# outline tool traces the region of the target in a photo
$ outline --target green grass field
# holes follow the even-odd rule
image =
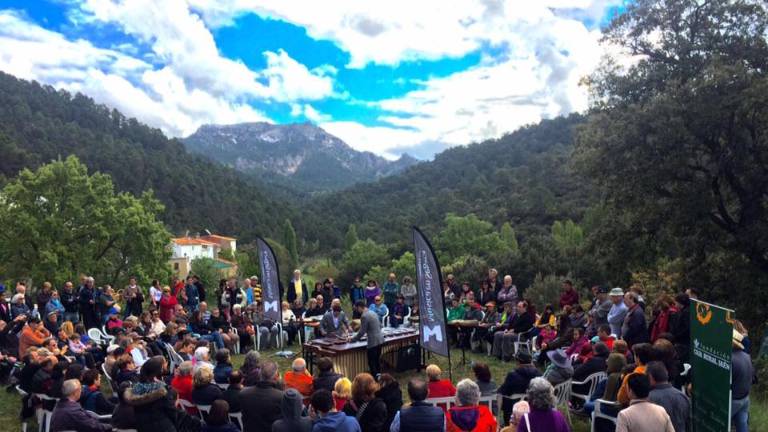
[[[461,351],[452,351],[452,361],[453,381],[457,382],[464,378],[473,378],[471,367],[471,361],[485,361],[489,366],[497,384],[500,384],[507,372],[514,368],[514,363],[506,363],[499,361],[494,358],[479,354],[466,353],[466,364],[461,365]],[[11,393],[0,391],[0,432],[21,431],[21,425],[19,420],[20,398],[15,392]],[[752,401],[751,411],[750,431],[757,432],[763,432],[768,431],[768,401]],[[287,359],[273,355],[274,351],[263,351],[263,357],[276,361],[280,366],[280,371],[287,371],[290,367],[291,359]],[[572,428],[574,432],[589,432],[589,420],[572,417]],[[406,400],[405,382],[417,372],[409,370],[409,372],[393,374],[401,384]],[[447,359],[441,357],[433,356],[426,362],[437,363],[447,375],[448,365]],[[234,355],[233,360],[235,367],[239,367],[243,360],[244,355]],[[28,427],[28,431],[35,431],[36,424],[33,420]],[[103,387],[106,393],[110,392],[105,380],[103,380]]]

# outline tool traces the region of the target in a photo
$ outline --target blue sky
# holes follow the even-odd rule
[[[540,0],[536,2],[469,0],[459,2],[390,0],[386,2],[250,0],[50,0],[46,1],[0,0],[0,70],[71,91],[80,91],[164,131],[169,136],[187,136],[206,123],[228,124],[249,121],[284,123],[311,121],[345,140],[352,147],[393,158],[404,152],[426,159],[445,148],[489,139],[542,119],[587,108],[587,92],[578,81],[596,67],[605,49],[599,45],[599,29],[623,8],[621,0]]]

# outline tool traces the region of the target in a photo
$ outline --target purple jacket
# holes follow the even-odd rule
[[[533,431],[564,432],[570,432],[571,430],[560,412],[554,409],[545,410],[531,409],[531,412],[527,414],[527,416]],[[525,419],[524,417],[518,424],[517,432],[529,432]]]
[[[364,288],[364,295],[366,299],[367,304],[369,305],[373,303],[374,303],[374,298],[381,295],[381,291],[380,287],[376,286],[374,289],[370,289],[367,287]]]
[[[57,432],[71,430],[76,430],[80,432],[93,432],[112,431],[111,425],[107,423],[101,423],[94,417],[86,412],[79,403],[71,401],[65,398],[60,400],[57,404],[53,412],[50,427],[51,432]]]

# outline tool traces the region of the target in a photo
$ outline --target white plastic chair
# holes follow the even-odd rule
[[[191,402],[187,400],[179,398],[177,401],[177,406],[187,412],[191,409],[198,413],[199,416],[199,411],[197,406]]]
[[[571,419],[570,415],[569,402],[571,391],[571,380],[568,380],[555,386],[554,387],[554,394],[557,402],[556,403],[557,407],[564,406],[568,421],[571,425]]]
[[[607,374],[604,372],[598,372],[588,376],[582,381],[571,381],[570,398],[568,399],[578,399],[582,401],[581,405],[582,407],[589,401],[592,394],[600,381],[607,379]],[[574,392],[573,389],[574,386],[578,386],[587,388],[587,392],[586,394]],[[580,413],[582,410],[573,410],[574,413]]]
[[[209,415],[211,410],[212,405],[196,405],[197,409],[198,409],[198,413],[202,421],[205,422]]]
[[[596,399],[595,402],[594,409],[591,415],[591,432],[596,432],[596,420],[601,419],[613,423],[615,429],[617,421],[616,417],[605,412],[605,407],[614,407],[614,412],[618,412],[621,408],[619,403],[615,402],[607,401],[603,399]]]
[[[15,388],[18,394],[23,398],[29,395],[28,394],[28,393],[22,389],[21,389],[19,385],[16,385]],[[23,421],[22,419],[22,432],[26,432],[28,423],[25,418]]]
[[[227,390],[229,385],[230,384],[219,383],[215,384],[222,390]]]
[[[237,328],[232,327],[232,331],[233,333],[236,337],[236,342],[234,347],[235,351],[235,354],[240,354],[241,352],[240,339],[239,334]]]
[[[104,338],[103,339],[101,331],[97,328],[91,328],[87,330],[87,334],[89,338],[95,342],[100,345],[107,345],[108,341]]]
[[[100,421],[109,420],[111,420],[112,416],[112,414],[107,414],[101,415],[89,410],[86,410],[87,413],[96,418]]]
[[[240,430],[243,430],[243,420],[241,411],[236,413],[230,413],[229,415],[231,420],[237,425]]]
[[[53,413],[53,409],[49,410],[41,408],[38,413],[38,423],[40,426],[40,432],[48,432],[50,429],[50,425]],[[34,393],[33,397],[37,398],[44,402],[49,401],[54,401],[54,408],[56,403],[58,399],[44,394]]]
[[[532,339],[527,337],[531,332],[535,330],[535,326],[531,328],[518,334],[517,335],[517,339],[514,343],[514,353],[518,353],[520,346],[526,346],[529,353],[532,353]]]
[[[380,318],[380,322],[382,326],[383,327],[388,326],[389,322],[389,320],[388,319],[390,314],[388,309],[387,308],[387,313],[382,317]]]
[[[439,398],[429,398],[424,401],[433,406],[438,407],[445,406],[446,413],[451,407],[451,406],[456,404],[455,397],[441,397]]]

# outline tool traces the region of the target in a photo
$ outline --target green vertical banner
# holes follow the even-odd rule
[[[730,428],[731,386],[731,366],[733,319],[733,311],[714,305],[692,299],[691,316],[691,349],[692,397],[692,416],[693,432],[728,432]]]

